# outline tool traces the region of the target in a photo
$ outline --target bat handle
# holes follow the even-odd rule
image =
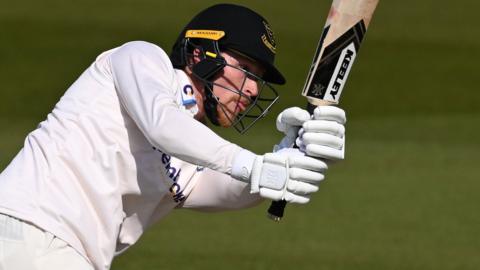
[[[282,218],[284,214],[284,210],[287,203],[286,200],[282,200],[278,201],[272,201],[270,206],[268,209],[267,213],[267,217],[273,220],[274,221],[279,222]]]
[[[272,201],[270,206],[267,211],[267,217],[274,221],[279,222],[283,218],[284,214],[284,210],[287,204],[286,200],[281,200],[277,201]],[[312,116],[314,109],[318,106],[308,103],[307,103],[307,110]],[[295,143],[294,148],[298,148],[298,147]]]

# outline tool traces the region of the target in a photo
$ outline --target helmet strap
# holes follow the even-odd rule
[[[218,120],[218,109],[217,111],[218,102],[217,98],[214,97],[213,92],[213,86],[210,82],[209,85],[205,85],[204,91],[205,91],[206,98],[204,101],[204,106],[205,112],[210,122],[216,126],[219,126],[220,124]]]

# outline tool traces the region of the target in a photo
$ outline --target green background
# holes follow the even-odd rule
[[[113,269],[449,269],[480,269],[480,175],[477,165],[479,160],[480,100],[478,68],[480,43],[479,1],[415,0],[393,1],[381,0],[344,92],[341,105],[348,113],[346,161],[332,165],[320,190],[306,206],[288,206],[286,218],[278,225],[264,218],[267,202],[256,208],[220,214],[206,214],[185,210],[176,211],[149,231],[135,246],[114,261]],[[182,1],[122,0],[110,1],[1,0],[0,17],[0,169],[4,168],[21,147],[26,134],[45,118],[66,89],[94,59],[101,52],[131,40],[148,40],[168,50],[180,29],[196,12],[216,1]],[[294,105],[303,106],[305,100],[299,95],[330,5],[330,1],[235,1],[257,10],[269,20],[276,34],[278,49],[277,64],[288,79],[288,84],[279,88],[281,99],[269,116],[245,135],[222,131],[227,138],[260,153],[270,150],[281,135],[274,131],[274,116],[283,108]]]

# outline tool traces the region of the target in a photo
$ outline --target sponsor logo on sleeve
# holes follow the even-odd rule
[[[185,106],[192,105],[196,104],[196,100],[194,95],[193,86],[188,84],[183,87],[181,95],[182,99],[182,104]]]
[[[163,167],[165,171],[165,175],[173,182],[169,189],[170,194],[171,193],[173,200],[177,203],[179,203],[185,200],[186,198],[183,193],[183,189],[182,187],[178,182],[179,177],[181,172],[181,169],[177,169],[177,168],[171,165],[171,156],[163,152],[155,147],[152,148],[160,153],[161,153],[161,161],[164,166]]]

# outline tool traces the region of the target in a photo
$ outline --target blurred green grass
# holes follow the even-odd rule
[[[479,149],[480,97],[477,61],[479,57],[480,38],[476,13],[480,6],[478,1],[464,0],[461,5],[450,0],[401,1],[381,1],[343,95],[341,106],[347,110],[347,159],[343,162],[332,165],[325,182],[310,204],[303,206],[288,206],[286,219],[280,224],[273,224],[264,217],[267,203],[253,209],[221,214],[205,214],[184,210],[176,211],[149,231],[138,243],[114,262],[113,269],[291,269],[477,269],[480,264],[480,217],[477,210],[480,172],[477,168]],[[0,23],[0,169],[4,168],[21,147],[26,134],[42,121],[65,90],[95,58],[99,53],[130,40],[148,40],[169,50],[178,32],[194,13],[217,1],[162,1],[144,0],[98,1],[22,0],[13,2],[1,0]],[[331,1],[304,1],[295,3],[283,1],[233,1],[251,7],[267,17],[276,33],[278,48],[277,64],[287,77],[287,85],[280,87],[281,100],[268,117],[242,137],[230,130],[218,130],[226,137],[257,152],[271,151],[272,145],[282,137],[273,131],[275,114],[287,106],[302,106],[305,102],[299,94]]]

